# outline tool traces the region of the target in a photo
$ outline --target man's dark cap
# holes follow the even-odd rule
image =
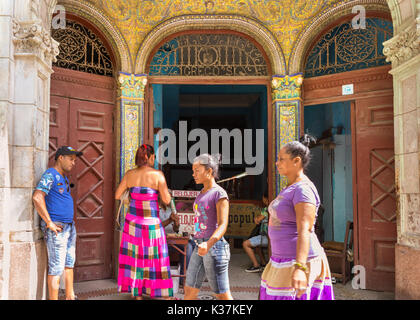
[[[74,154],[79,157],[80,156],[84,153],[79,151],[78,151],[73,148],[69,146],[63,146],[59,148],[58,148],[55,155],[55,160],[57,160],[60,155],[72,155]]]

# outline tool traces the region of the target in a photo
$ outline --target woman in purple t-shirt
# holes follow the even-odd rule
[[[199,292],[205,276],[206,276],[212,289],[215,293],[217,298],[221,300],[233,300],[229,287],[228,268],[230,257],[230,250],[228,242],[223,237],[227,229],[229,212],[229,205],[228,196],[225,190],[218,185],[214,180],[218,178],[219,164],[219,160],[215,157],[204,153],[193,160],[193,178],[197,184],[203,184],[203,188],[194,201],[193,208],[195,215],[195,219],[194,224],[195,228],[194,239],[197,245],[192,253],[187,270],[185,292],[184,300],[195,300]]]
[[[270,240],[272,255],[269,262],[265,268],[261,278],[260,300],[333,300],[334,296],[332,287],[330,271],[327,258],[314,232],[314,228],[317,210],[320,204],[319,196],[315,186],[304,173],[310,159],[309,143],[314,139],[306,134],[301,142],[296,141],[288,143],[280,150],[276,164],[279,175],[287,176],[288,184],[270,204],[268,210],[270,215],[269,220],[268,232]]]

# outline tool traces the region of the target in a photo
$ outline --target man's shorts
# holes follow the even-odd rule
[[[267,247],[268,245],[268,240],[267,236],[263,235],[259,235],[248,239],[249,240],[252,247],[263,246],[263,247]]]
[[[57,234],[46,227],[46,224],[42,219],[40,225],[43,233],[46,244],[48,256],[48,275],[57,276],[61,276],[65,268],[74,268],[75,260],[76,236],[76,231],[74,223],[53,222],[58,226],[62,226],[62,231]]]
[[[230,290],[229,285],[228,268],[230,257],[230,250],[229,243],[223,238],[222,238],[212,246],[206,255],[202,257],[198,255],[198,244],[209,239],[196,239],[197,242],[190,259],[187,271],[186,281],[186,285],[193,288],[200,289],[205,276],[207,277],[211,288],[216,294],[220,294],[225,293]]]

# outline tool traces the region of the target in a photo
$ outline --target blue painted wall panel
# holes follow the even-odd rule
[[[332,139],[336,144],[334,149],[324,148],[321,161],[319,153],[313,153],[313,163],[310,169],[322,168],[322,181],[317,183],[322,191],[322,201],[325,208],[323,223],[325,241],[343,241],[345,232],[346,221],[353,221],[352,169],[351,136],[351,123],[350,102],[339,102],[335,103],[305,107],[304,115],[305,123],[305,131],[320,139],[322,132],[331,128],[333,134]],[[343,127],[340,135],[338,127]],[[314,177],[319,180],[315,173]]]
[[[153,98],[154,108],[153,117],[154,127],[157,128],[162,128],[163,118],[163,96],[162,85],[158,84],[154,84],[152,85],[153,91]],[[157,136],[158,135],[154,134],[154,146],[156,155],[156,159],[159,159],[159,151],[158,153],[159,141],[157,140]],[[155,161],[155,166],[154,164],[155,169],[159,169],[159,166],[158,161]]]

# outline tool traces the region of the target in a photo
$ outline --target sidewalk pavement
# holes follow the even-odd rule
[[[232,295],[235,300],[257,300],[260,283],[261,273],[248,273],[244,270],[251,265],[250,260],[242,249],[233,249],[231,252],[231,258],[229,268],[229,272],[230,284]],[[76,294],[80,300],[134,300],[130,293],[117,293],[117,283],[115,279],[108,280],[87,281],[79,283],[75,283],[75,290]],[[339,283],[334,284],[334,292],[336,300],[394,300],[394,292],[379,292],[367,290],[354,290],[351,285],[351,281],[343,285]],[[215,299],[213,294],[210,289],[208,282],[204,282],[201,290],[199,294],[199,299],[206,300],[211,300]],[[181,292],[175,293],[176,298],[183,299],[182,289]]]

